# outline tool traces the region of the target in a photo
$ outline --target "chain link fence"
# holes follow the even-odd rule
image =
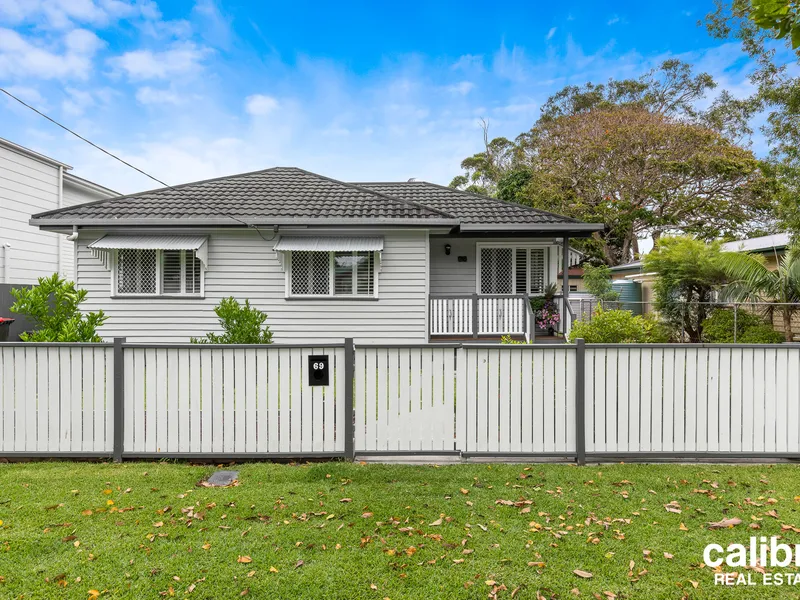
[[[601,307],[605,310],[626,310],[636,315],[650,315],[676,327],[677,341],[685,342],[690,340],[687,332],[688,324],[697,319],[697,315],[702,312],[706,320],[718,310],[730,311],[730,316],[725,318],[717,318],[714,331],[718,333],[720,326],[729,325],[731,339],[735,344],[742,335],[743,326],[750,326],[756,322],[770,327],[775,331],[785,335],[787,319],[783,315],[788,312],[788,320],[793,340],[800,339],[800,303],[750,302],[681,302],[675,303],[668,318],[660,314],[656,301],[631,301],[625,300],[605,301],[594,298],[571,298],[570,302],[576,321],[590,322],[597,308]]]

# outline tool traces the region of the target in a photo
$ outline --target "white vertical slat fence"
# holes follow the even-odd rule
[[[633,455],[640,453],[709,454],[760,455],[800,453],[800,349],[796,346],[702,346],[698,345],[622,346],[586,346],[586,453],[612,453]]]
[[[289,454],[338,453],[344,450],[345,397],[344,348],[184,346],[155,348],[129,344],[124,349],[126,397],[125,452],[132,455],[153,454]],[[308,386],[308,355],[329,354],[330,386]]]
[[[355,352],[355,385],[354,402],[356,451],[450,451],[455,451],[456,387],[456,348],[452,346],[357,346]]]
[[[14,343],[0,345],[0,453],[50,453],[55,454],[110,453],[113,445],[113,346],[106,344],[30,344]]]
[[[469,454],[517,454],[550,455],[575,453],[575,409],[576,391],[574,383],[575,359],[575,346],[489,345],[463,347],[460,356],[464,357],[464,373],[459,379],[460,393],[456,402],[462,402],[464,414],[459,421],[458,437],[460,449]]]

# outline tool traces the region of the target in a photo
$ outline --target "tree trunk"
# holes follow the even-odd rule
[[[782,310],[783,313],[784,331],[785,340],[788,342],[793,342],[792,317],[792,308],[788,306],[784,306]]]

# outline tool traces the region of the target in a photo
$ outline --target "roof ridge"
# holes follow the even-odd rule
[[[568,219],[574,222],[580,222],[578,219],[526,205],[520,203],[512,202],[496,198],[492,196],[480,194],[443,185],[425,181],[415,181],[411,182],[396,182],[399,184],[416,184],[429,185],[441,189],[468,195],[483,199],[487,199],[499,204],[506,206],[512,206],[553,216],[563,219]]]
[[[297,167],[290,167],[318,178],[338,183],[357,190],[362,191],[385,198],[410,206],[423,209],[448,218],[455,219],[455,216],[435,208],[419,203],[407,200],[378,191],[365,188],[355,183],[347,182],[335,179]]]

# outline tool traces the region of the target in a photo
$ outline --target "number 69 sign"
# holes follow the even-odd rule
[[[325,386],[329,385],[329,355],[308,355],[308,386]]]

